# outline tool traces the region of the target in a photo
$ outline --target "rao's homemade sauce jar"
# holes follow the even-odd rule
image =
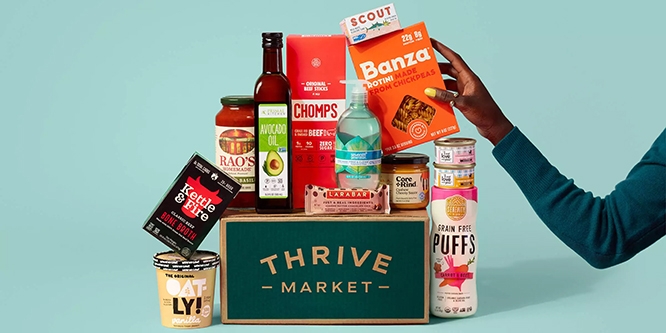
[[[380,181],[390,186],[390,204],[392,208],[409,210],[410,209],[425,209],[429,203],[429,166],[428,168],[429,158],[427,155],[414,153],[396,153],[382,157]]]
[[[223,106],[216,116],[216,164],[224,171],[242,184],[241,190],[229,205],[229,209],[253,209],[255,205],[255,165],[254,154],[255,144],[254,121],[254,103],[253,96],[227,96],[220,99]]]

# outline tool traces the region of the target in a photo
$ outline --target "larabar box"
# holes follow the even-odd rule
[[[368,103],[370,108],[377,116],[382,124],[382,150],[385,155],[392,154],[460,131],[454,112],[449,104],[434,101],[425,95],[424,90],[428,87],[445,88],[434,51],[424,22],[420,22],[402,30],[355,45],[349,45],[349,50],[356,74],[359,78],[370,82],[368,89]]]
[[[335,133],[338,118],[345,109],[346,87],[340,81],[346,79],[346,43],[344,35],[288,35],[286,41],[286,59],[287,63],[286,74],[291,84],[292,96],[292,148],[294,209],[303,209],[305,200],[304,196],[306,184],[314,184],[324,187],[336,188],[335,173]]]
[[[340,23],[341,28],[348,40],[349,44],[355,44],[393,32],[401,29],[399,19],[393,3],[348,17]]]

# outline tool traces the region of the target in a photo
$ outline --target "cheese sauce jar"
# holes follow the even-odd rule
[[[435,186],[444,189],[462,189],[474,187],[474,174],[475,164],[468,164],[448,165],[438,164],[434,163],[435,177]]]
[[[429,156],[424,154],[412,153],[394,153],[396,154],[387,155],[382,158],[381,167],[380,182],[389,185],[390,191],[390,206],[395,209],[411,210],[416,209],[423,209],[427,207],[430,201],[429,186]]]
[[[475,146],[476,140],[471,138],[441,138],[434,142],[435,146],[436,157],[435,164],[457,165],[464,164],[468,165],[476,163],[475,156]]]

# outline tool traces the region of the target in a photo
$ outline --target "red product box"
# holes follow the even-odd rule
[[[335,136],[337,121],[346,108],[346,86],[339,81],[346,79],[346,39],[344,35],[288,35],[286,39],[286,74],[291,84],[292,96],[292,153],[294,209],[303,209],[305,201],[304,193],[307,184],[315,184],[322,187],[331,188],[337,187],[335,179]]]

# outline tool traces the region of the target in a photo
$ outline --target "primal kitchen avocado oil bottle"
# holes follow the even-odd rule
[[[260,214],[269,213],[289,213],[293,210],[291,131],[292,105],[290,84],[283,70],[282,52],[283,46],[283,34],[279,32],[264,32],[262,36],[263,60],[263,71],[256,82],[254,93],[255,132],[257,139],[255,154],[256,165],[255,172],[256,186],[255,190],[256,206],[256,212]]]

